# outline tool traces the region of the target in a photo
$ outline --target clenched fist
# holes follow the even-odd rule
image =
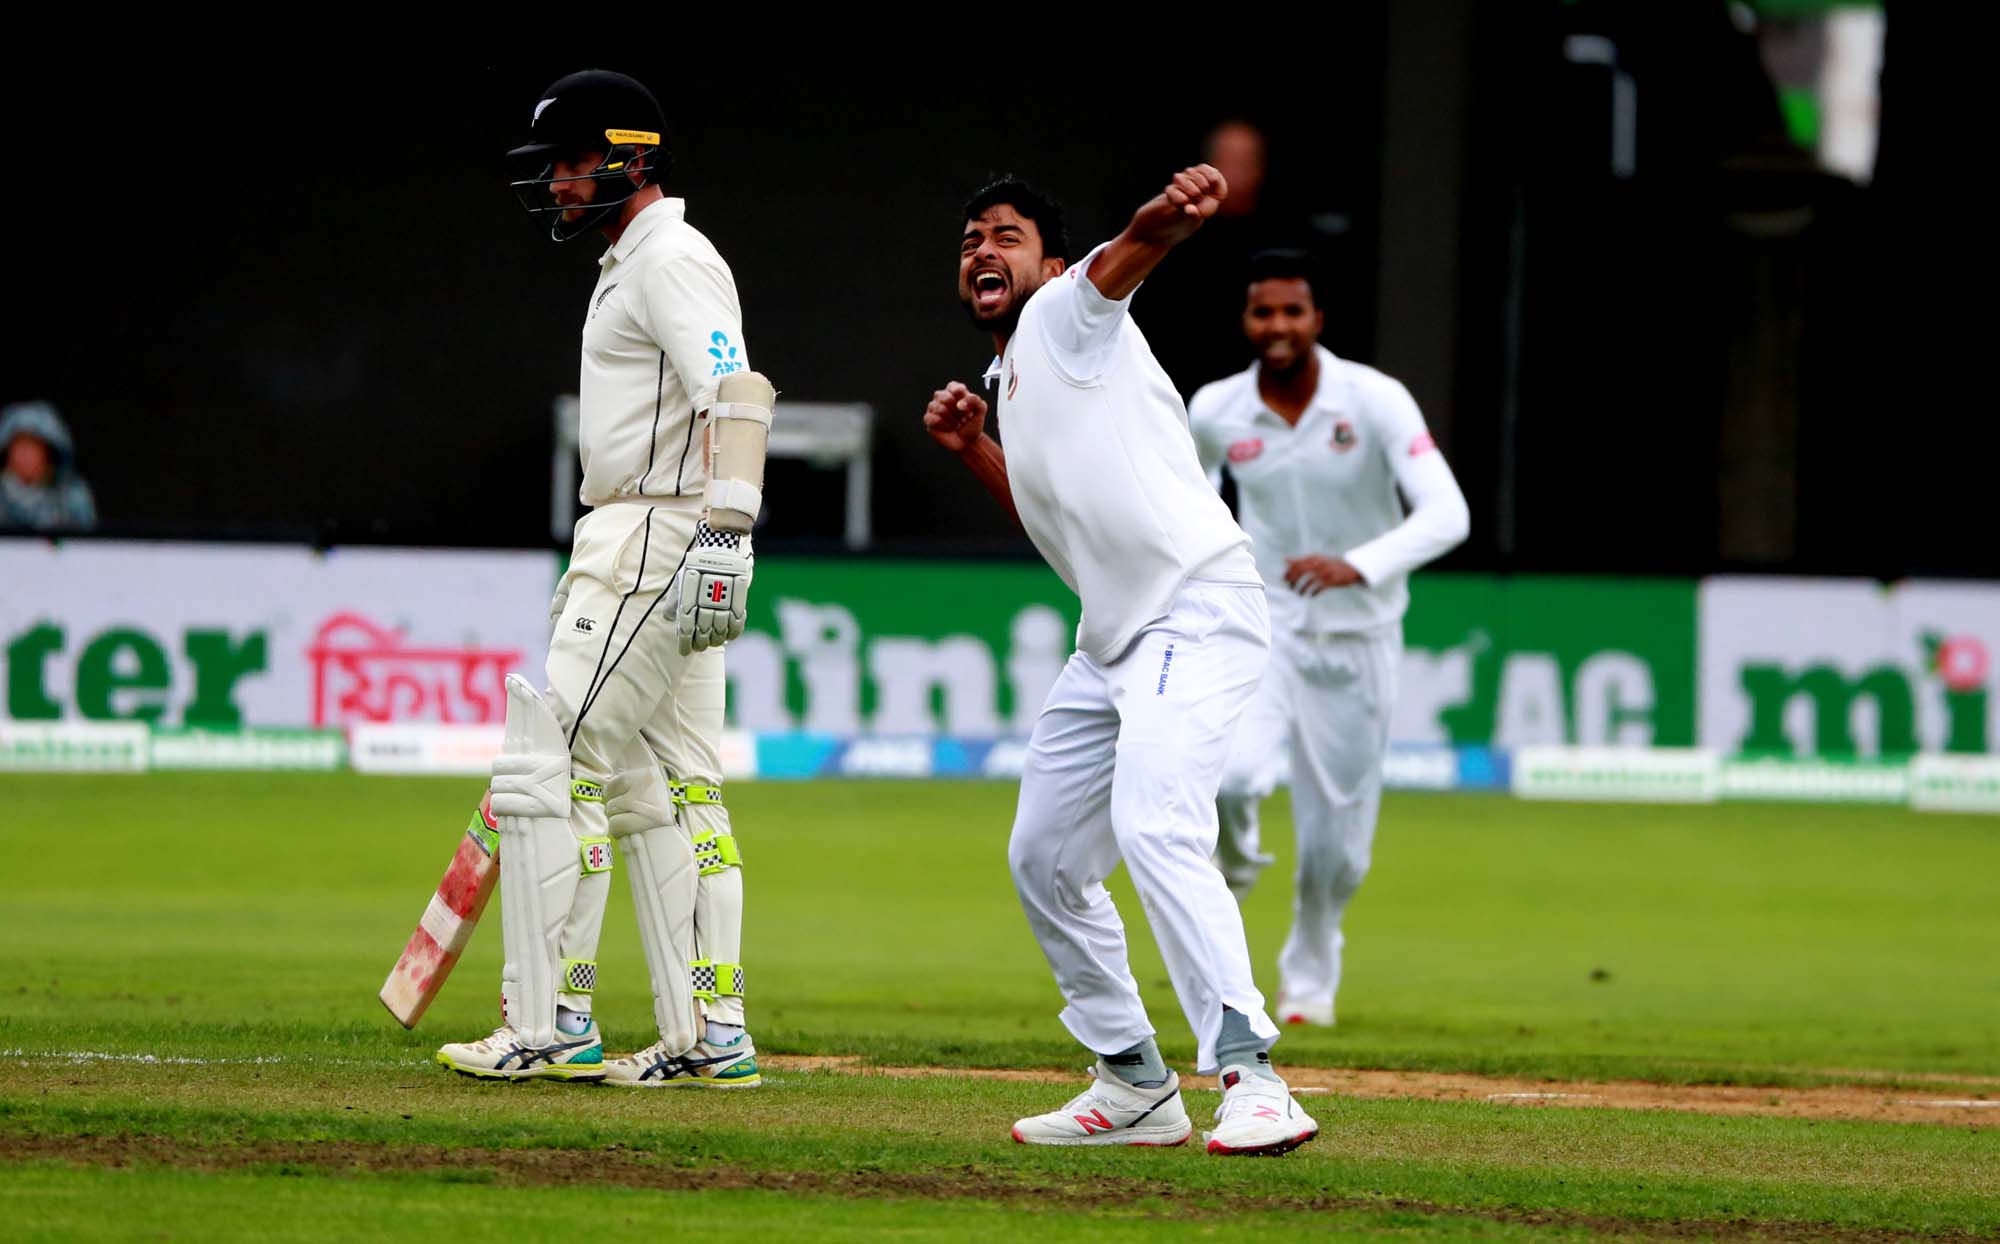
[[[1139,209],[1132,222],[1133,233],[1149,241],[1170,245],[1183,241],[1217,212],[1228,195],[1227,181],[1215,167],[1205,163],[1189,167],[1175,174],[1162,192]]]
[[[924,415],[924,424],[931,437],[942,447],[954,453],[963,454],[975,447],[983,437],[988,405],[984,398],[973,392],[963,383],[954,381],[942,389],[935,391]]]

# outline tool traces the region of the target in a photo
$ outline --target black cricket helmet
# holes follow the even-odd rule
[[[642,184],[661,182],[671,166],[671,153],[660,103],[643,84],[624,74],[603,70],[586,70],[562,77],[544,90],[532,116],[529,142],[507,153],[516,174],[510,185],[529,214],[551,219],[551,239],[564,242],[600,228]],[[559,179],[553,174],[556,159],[600,152],[603,156],[591,172]],[[558,187],[584,181],[596,183],[591,201],[582,207],[557,201]],[[636,185],[628,174],[630,163],[644,155],[644,179]]]

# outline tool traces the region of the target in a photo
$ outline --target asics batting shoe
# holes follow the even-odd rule
[[[1216,1112],[1216,1129],[1204,1134],[1208,1153],[1218,1155],[1276,1155],[1286,1153],[1313,1138],[1319,1130],[1318,1124],[1297,1105],[1284,1082],[1257,1075],[1246,1066],[1234,1065],[1224,1068],[1219,1078],[1224,1097]]]
[[[693,1087],[717,1089],[736,1089],[760,1086],[761,1075],[749,1033],[744,1033],[725,1045],[702,1040],[683,1054],[670,1053],[664,1042],[658,1042],[632,1055],[612,1060],[606,1064],[606,1083],[638,1087]]]
[[[606,1078],[601,1036],[594,1022],[582,1035],[558,1032],[556,1042],[547,1046],[530,1046],[516,1029],[504,1025],[485,1038],[474,1042],[446,1044],[437,1051],[435,1061],[448,1069],[470,1077],[498,1080],[550,1079],[593,1083]]]
[[[1012,1137],[1018,1143],[1072,1146],[1130,1145],[1139,1146],[1177,1146],[1188,1141],[1193,1129],[1181,1100],[1178,1076],[1170,1070],[1165,1084],[1158,1088],[1138,1088],[1122,1081],[1101,1060],[1092,1068],[1093,1084],[1059,1110],[1019,1120],[1012,1128]]]

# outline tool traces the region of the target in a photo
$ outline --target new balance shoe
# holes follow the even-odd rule
[[[1313,1138],[1319,1130],[1318,1124],[1297,1105],[1284,1082],[1253,1074],[1247,1066],[1233,1065],[1223,1069],[1219,1078],[1224,1097],[1216,1112],[1216,1129],[1203,1135],[1210,1155],[1276,1155],[1286,1153]]]
[[[1182,1103],[1178,1076],[1170,1071],[1164,1087],[1140,1089],[1121,1080],[1100,1060],[1092,1069],[1093,1084],[1059,1110],[1019,1120],[1012,1129],[1012,1137],[1018,1143],[1077,1146],[1124,1145],[1149,1146],[1176,1146],[1187,1142],[1193,1129]]]
[[[1277,1016],[1280,1023],[1288,1025],[1303,1025],[1332,1027],[1336,1025],[1334,1005],[1331,1001],[1322,1003],[1305,1001],[1281,996],[1277,1009]]]
[[[582,1034],[557,1033],[557,1042],[547,1046],[530,1046],[516,1029],[504,1025],[485,1038],[473,1042],[446,1044],[437,1051],[435,1061],[448,1069],[470,1077],[499,1080],[551,1079],[584,1082],[603,1081],[605,1072],[601,1035],[594,1023]]]
[[[762,1083],[752,1040],[746,1032],[725,1045],[704,1040],[680,1055],[670,1052],[664,1042],[658,1042],[632,1055],[612,1060],[606,1064],[606,1083],[638,1087],[695,1087],[721,1089],[752,1088]]]

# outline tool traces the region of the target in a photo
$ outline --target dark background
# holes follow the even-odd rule
[[[1909,5],[1891,7],[1879,175],[1866,189],[1821,172],[1787,139],[1754,41],[1721,4],[1465,3],[1343,5],[1310,34],[1261,40],[1194,27],[1118,57],[1033,53],[998,35],[769,54],[755,74],[689,73],[686,55],[555,50],[545,60],[367,55],[177,58],[98,53],[86,64],[8,54],[19,97],[46,101],[21,149],[70,157],[7,208],[11,322],[0,399],[50,398],[70,421],[108,533],[513,546],[547,544],[552,397],[574,389],[580,321],[601,241],[552,245],[511,199],[502,160],[548,80],[589,63],[633,72],[662,95],[678,157],[669,186],[735,269],[752,359],[792,399],[868,402],[878,410],[874,527],[880,552],[1027,552],[986,498],[922,435],[917,416],[932,387],[980,373],[990,353],[953,296],[958,203],[992,171],[1018,171],[1065,200],[1079,251],[1104,238],[1227,118],[1249,118],[1269,137],[1270,177],[1258,225],[1209,230],[1168,261],[1139,297],[1134,314],[1185,391],[1249,361],[1234,332],[1237,258],[1260,240],[1310,240],[1324,261],[1329,348],[1397,374],[1423,404],[1472,504],[1474,535],[1448,566],[1692,574],[1724,568],[1879,574],[1994,572],[1985,461],[1912,434],[1920,419],[1961,420],[1948,371],[1908,363],[1945,356],[1970,333],[1964,316],[1903,288],[1930,259],[1964,263],[1952,233],[1918,225],[1925,102],[1895,93],[1914,55]],[[838,475],[776,467],[764,549],[831,547],[839,525]],[[1610,172],[1608,71],[1564,59],[1564,38],[1605,34],[1639,89],[1636,175]]]

